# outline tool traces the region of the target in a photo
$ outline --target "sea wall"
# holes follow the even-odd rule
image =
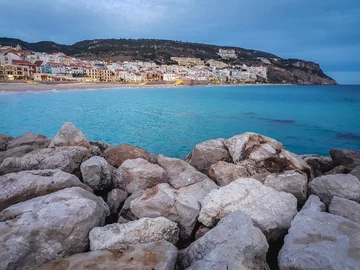
[[[248,132],[226,139],[214,139],[198,144],[184,160],[153,154],[139,147],[126,144],[111,146],[103,142],[92,142],[71,123],[65,123],[54,138],[48,138],[40,134],[28,133],[16,138],[0,134],[0,269],[203,269],[358,269],[360,262],[360,151],[332,149],[329,156],[305,155],[299,156],[286,150],[281,142],[259,134]]]

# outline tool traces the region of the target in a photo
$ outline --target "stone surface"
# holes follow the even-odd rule
[[[359,269],[360,263],[360,225],[342,217],[323,212],[315,211],[306,208],[298,213],[292,222],[288,234],[285,238],[284,245],[281,250],[278,257],[279,269],[283,270],[298,269],[325,269],[329,270],[348,269]]]
[[[220,161],[230,162],[231,158],[229,152],[223,143],[224,139],[218,139],[216,140],[210,140],[197,144],[189,155],[185,159],[186,163],[187,162],[199,171],[207,175],[209,171],[210,166]]]
[[[341,198],[334,196],[329,206],[329,213],[336,215],[341,216],[348,219],[360,224],[360,204],[356,202],[347,199]]]
[[[98,156],[94,156],[87,160],[82,163],[80,167],[82,178],[85,184],[89,185],[93,189],[96,191],[106,190],[112,187],[112,179],[111,170],[108,164],[104,158]]]
[[[107,161],[109,164],[117,168],[126,160],[131,159],[142,158],[147,160],[152,163],[156,164],[157,162],[157,157],[151,153],[147,152],[141,148],[137,146],[133,146],[128,144],[121,144],[117,146],[113,146],[109,147],[104,151],[103,156]]]
[[[341,198],[344,198],[360,202],[360,181],[354,176],[350,174],[337,174],[335,175],[329,175],[318,177],[309,183],[309,189],[310,193],[318,195],[324,203],[328,205],[331,201],[334,195]]]
[[[7,146],[7,150],[13,149],[18,147],[28,145],[26,146],[31,146],[35,149],[47,148],[50,142],[50,139],[40,134],[34,133],[27,133],[23,135],[15,138],[10,141]]]
[[[83,133],[72,123],[71,122],[67,122],[63,124],[63,125],[50,143],[49,147],[73,146],[80,146],[91,149],[90,148],[90,143]]]
[[[322,156],[311,154],[307,155],[302,155],[300,156],[311,168],[313,172],[314,177],[318,177],[331,170],[335,167],[334,166],[332,158],[327,156]]]
[[[5,134],[0,134],[0,151],[5,151],[7,149],[7,145],[9,142],[10,141],[14,138],[10,136]]]
[[[122,244],[131,244],[148,243],[163,240],[170,242],[174,244],[178,241],[179,229],[175,223],[163,217],[156,218],[142,218],[138,220],[121,224],[117,223],[110,224],[103,227],[97,227],[92,229],[89,234],[90,244],[90,250],[95,250],[112,248]]]
[[[130,245],[122,245],[114,249],[99,250],[86,253],[78,254],[62,259],[53,261],[33,269],[42,270],[117,270],[115,269],[124,270],[174,270],[178,255],[178,252],[176,247],[170,243],[165,241],[154,242],[154,243]]]
[[[156,164],[153,164],[146,160],[141,158],[131,159],[124,161],[118,169],[120,176],[117,183],[115,183],[115,186],[125,190],[131,194],[137,191],[141,190],[145,190],[154,186],[160,183],[165,183],[167,179],[166,174],[163,168]]]
[[[359,180],[360,182],[360,166],[358,166],[349,173],[357,177]]]
[[[180,230],[180,237],[183,239],[188,239],[191,235],[194,229],[203,199],[210,191],[217,188],[216,184],[210,180],[207,180],[185,187],[177,189],[172,188],[169,184],[160,184],[153,188],[149,189],[144,193],[142,195],[131,201],[130,208],[132,213],[139,218],[144,217],[157,217],[162,216],[167,218],[170,220],[178,223]]]
[[[40,265],[55,259],[86,251],[89,243],[88,235],[90,230],[95,227],[104,225],[105,218],[109,213],[108,207],[102,199],[87,191],[78,187],[74,187],[61,190],[48,195],[39,197],[20,203],[11,206],[0,212],[0,259],[2,269],[21,269],[26,266],[33,266]]]
[[[28,153],[29,153],[35,150],[40,149],[36,146],[28,145],[24,145],[14,148],[10,149],[6,151],[1,151],[0,154],[0,165],[6,158],[15,157],[21,157]]]
[[[354,169],[355,167],[360,166],[360,151],[354,151],[343,149],[332,149],[331,151],[330,149],[330,154],[334,162],[335,166],[342,165],[346,166],[350,169]]]
[[[90,151],[86,148],[77,146],[78,147],[65,147],[51,148],[39,149],[31,152],[21,157],[17,157],[7,158],[1,163],[0,168],[0,175],[3,174],[28,170],[55,169],[60,169],[66,172],[73,173],[79,173],[80,164],[87,159],[90,155]]]
[[[248,178],[241,178],[228,185],[212,191],[203,199],[201,210],[199,216],[199,221],[206,226],[210,227],[230,213],[238,210],[242,211],[251,216],[255,224],[259,227],[269,240],[275,240],[285,232],[290,226],[291,221],[297,212],[297,200],[292,194],[278,191],[270,187],[265,186],[257,180]]]
[[[307,175],[304,173],[296,171],[286,171],[282,173],[268,175],[265,179],[264,185],[274,188],[275,190],[287,192],[293,194],[298,200],[298,204],[304,204],[307,198],[307,188],[308,182]]]
[[[351,170],[351,169],[346,166],[342,165],[338,165],[340,166],[337,166],[331,170],[327,172],[324,173],[324,175],[341,174],[347,174],[352,171]]]
[[[143,195],[146,192],[141,190],[132,194],[126,199],[120,212],[119,215],[130,221],[136,220],[139,218],[131,212],[130,206],[131,202],[137,198]]]
[[[108,193],[106,201],[109,207],[110,211],[111,214],[115,214],[119,213],[121,206],[127,198],[128,194],[127,192],[120,189],[114,189]]]
[[[219,186],[225,186],[237,179],[240,178],[249,176],[249,174],[245,167],[241,165],[237,165],[235,164],[222,161],[220,161],[210,166],[209,173],[210,178],[214,180]]]
[[[300,170],[306,173],[310,178],[311,174],[311,170],[308,164],[298,156],[288,151],[286,151],[281,143],[271,138],[254,133],[248,132],[233,137],[224,141],[225,146],[227,147],[234,162],[234,163],[238,165],[238,171],[242,165],[242,169],[245,173],[241,177],[248,177],[264,173],[276,173],[283,172],[287,170]]]
[[[52,170],[46,170],[24,171],[16,173],[10,173],[0,177],[0,211],[14,204],[28,200],[37,197],[49,194],[59,190],[71,187],[81,187],[91,192],[92,192],[91,188],[84,184],[75,176],[57,169]]]
[[[201,237],[211,230],[211,229],[203,225],[200,225],[199,229],[196,231],[195,236],[195,240],[199,239]]]
[[[305,204],[302,208],[302,210],[311,209],[309,210],[320,212],[325,212],[326,208],[326,205],[322,202],[321,201],[319,197],[315,195],[310,195]]]
[[[211,180],[207,176],[197,170],[186,162],[182,160],[174,158],[169,158],[159,154],[158,158],[158,162],[161,167],[163,167],[166,172],[168,179],[169,184],[174,188],[178,188],[188,186],[192,184],[206,180]]]
[[[266,254],[268,250],[268,244],[266,238],[259,228],[255,227],[250,217],[240,211],[236,211],[223,218],[215,227],[202,237],[197,240],[184,250],[180,251],[179,260],[182,266],[189,270],[201,270],[205,269],[209,270],[232,269],[252,269],[257,270],[264,269],[269,269],[266,260]]]
[[[109,147],[110,147],[110,145],[106,143],[102,142],[90,142],[91,150],[91,154],[94,156],[102,156],[104,151]]]

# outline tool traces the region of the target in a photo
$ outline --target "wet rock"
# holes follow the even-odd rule
[[[309,183],[309,189],[310,193],[318,195],[325,204],[329,205],[334,195],[335,196],[360,202],[360,181],[354,176],[350,174],[337,174],[335,175],[329,175],[318,177]]]
[[[73,123],[69,122],[65,122],[51,142],[49,146],[50,147],[72,146],[82,146],[90,149],[90,143],[83,133],[78,129],[76,127]]]
[[[178,252],[176,247],[170,243],[165,241],[160,241],[152,243],[131,245],[120,245],[115,249],[100,250],[74,255],[63,259],[52,261],[39,267],[33,269],[42,270],[86,270],[90,269],[97,270],[112,270],[116,269],[137,270],[145,269],[168,270],[173,270],[175,267]]]
[[[194,229],[203,199],[210,191],[217,188],[216,184],[210,180],[207,180],[185,187],[177,189],[172,188],[169,184],[160,184],[148,190],[139,197],[131,201],[130,208],[132,213],[139,218],[146,217],[157,217],[162,216],[167,218],[170,220],[178,223],[180,230],[180,237],[183,239],[188,239],[191,235]]]
[[[356,202],[347,199],[341,198],[334,196],[329,206],[329,213],[336,215],[341,216],[348,219],[360,224],[360,204]]]
[[[10,141],[7,146],[7,150],[13,149],[22,146],[32,146],[33,150],[38,149],[49,147],[48,146],[50,142],[50,139],[40,134],[34,133],[27,133],[23,135],[15,138]]]
[[[357,177],[359,180],[360,182],[360,166],[358,166],[349,173]]]
[[[109,206],[110,212],[111,214],[115,214],[119,213],[121,206],[126,199],[128,195],[128,193],[127,192],[120,189],[114,189],[108,193],[107,199],[106,201]]]
[[[0,134],[0,151],[5,151],[7,149],[7,145],[9,142],[10,141],[14,138],[5,134]]]
[[[131,194],[137,191],[141,190],[145,190],[154,186],[160,183],[165,183],[167,179],[166,174],[163,168],[156,164],[153,164],[146,160],[141,158],[131,159],[124,161],[118,169],[120,176],[117,183],[114,185],[125,190]]]
[[[329,151],[334,163],[335,166],[342,165],[348,167],[349,169],[353,169],[358,166],[360,166],[360,151],[354,151],[343,149],[333,149]]]
[[[78,146],[74,147],[65,147],[51,148],[39,149],[31,152],[21,157],[15,157],[7,158],[1,163],[0,168],[0,175],[3,174],[22,171],[29,170],[56,169],[59,169],[69,173],[75,174],[79,172],[80,164],[87,159],[90,155],[90,151],[83,147]]]
[[[333,270],[338,269],[358,269],[360,264],[360,225],[342,217],[323,212],[315,211],[310,209],[306,209],[299,212],[295,217],[291,224],[288,234],[285,238],[284,245],[281,250],[278,257],[279,269],[329,269]]]
[[[178,188],[187,186],[206,180],[211,180],[207,176],[197,170],[186,162],[182,160],[174,158],[169,158],[159,154],[158,159],[158,164],[163,167],[167,175],[169,184],[174,188]]]
[[[269,269],[266,260],[266,255],[269,246],[264,235],[259,228],[255,227],[251,218],[243,212],[236,211],[223,218],[215,227],[202,237],[197,240],[184,250],[180,251],[179,260],[182,266],[190,270],[199,270],[206,269],[210,270],[227,269]]]
[[[1,268],[11,270],[40,265],[55,259],[86,251],[89,243],[88,235],[90,230],[95,227],[104,225],[105,218],[109,213],[108,207],[102,199],[87,191],[78,187],[74,187],[61,190],[48,195],[39,197],[13,205],[0,212],[0,254]]]
[[[301,210],[305,210],[308,209],[317,212],[325,212],[326,208],[326,205],[322,202],[321,201],[319,197],[315,195],[310,195],[305,204],[302,208]]]
[[[92,251],[102,249],[113,248],[121,244],[131,244],[148,243],[163,240],[170,242],[174,244],[178,241],[179,229],[175,223],[163,217],[156,218],[142,218],[138,220],[121,224],[119,223],[115,223],[101,227],[92,228],[89,235],[90,243],[90,248]]]
[[[333,161],[331,157],[315,155],[314,154],[310,154],[308,155],[302,155],[300,156],[311,168],[313,172],[314,177],[316,177],[320,176],[329,171],[333,169],[334,167]]]
[[[282,173],[268,175],[265,179],[264,185],[274,188],[275,190],[287,192],[293,194],[298,200],[298,204],[304,204],[307,198],[307,188],[308,182],[307,175],[304,173],[296,171],[286,171]]]
[[[209,171],[210,166],[220,161],[230,162],[231,158],[229,152],[223,143],[224,139],[219,139],[215,140],[209,140],[196,145],[192,151],[184,160],[194,167],[199,171],[207,175]]]
[[[107,161],[109,164],[117,168],[122,164],[125,160],[132,159],[142,158],[147,160],[151,163],[157,164],[157,157],[151,153],[147,152],[141,148],[137,146],[133,146],[128,144],[121,144],[117,146],[113,146],[109,147],[104,151],[103,156]]]
[[[112,185],[112,179],[111,170],[108,164],[104,158],[98,156],[94,156],[87,160],[82,163],[80,167],[82,178],[85,184],[89,185],[93,189],[96,191],[100,191],[109,189]]]
[[[104,152],[110,145],[106,143],[102,142],[90,142],[91,150],[91,154],[94,156],[102,156]]]
[[[220,161],[210,166],[209,173],[210,178],[214,180],[218,186],[225,186],[239,178],[241,178],[245,176],[249,176],[249,174],[245,166],[239,165],[235,165],[235,164],[222,161]]]
[[[297,212],[297,200],[292,194],[278,191],[270,187],[265,186],[257,180],[248,178],[241,178],[228,185],[212,191],[203,198],[201,210],[199,216],[199,221],[206,226],[210,227],[230,213],[238,210],[242,211],[251,216],[255,224],[259,227],[269,240],[275,240],[285,232],[290,226],[291,221]]]
[[[80,187],[89,191],[92,192],[91,188],[84,184],[75,176],[57,169],[52,170],[44,170],[26,171],[15,173],[10,173],[0,177],[0,211],[14,204],[52,193],[65,188],[74,187]]]

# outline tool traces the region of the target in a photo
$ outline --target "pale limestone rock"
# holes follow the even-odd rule
[[[67,122],[63,124],[63,125],[50,143],[49,147],[73,146],[82,146],[86,148],[90,149],[90,143],[83,133],[78,129],[76,127],[73,123],[69,122]]]
[[[85,161],[81,164],[80,169],[84,183],[88,185],[96,191],[100,191],[109,189],[112,185],[112,178],[111,171],[110,167],[104,158],[97,156],[95,156]]]
[[[341,198],[334,196],[329,206],[329,213],[336,215],[341,216],[348,219],[360,224],[360,204],[356,202],[347,199]]]
[[[123,203],[126,199],[128,195],[128,193],[127,192],[120,189],[114,189],[108,193],[106,202],[109,206],[111,215],[112,214],[117,214],[120,210],[120,208]]]

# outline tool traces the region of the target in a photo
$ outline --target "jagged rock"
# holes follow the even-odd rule
[[[347,174],[352,170],[347,167],[342,165],[338,165],[340,166],[337,166],[331,170],[323,174],[325,175],[342,174]]]
[[[163,240],[170,242],[174,244],[178,241],[179,229],[175,223],[163,217],[156,218],[142,218],[138,220],[121,224],[119,223],[115,223],[101,227],[92,228],[89,235],[90,243],[90,248],[92,251],[102,249],[114,248],[120,244],[131,244],[148,243]]]
[[[275,190],[287,192],[293,194],[298,200],[298,204],[304,204],[307,198],[307,188],[308,182],[307,175],[304,173],[296,171],[286,171],[282,173],[268,175],[265,179],[264,185],[274,188]]]
[[[336,215],[341,216],[348,219],[360,224],[360,204],[356,202],[347,199],[341,198],[334,196],[329,206],[329,213]]]
[[[139,218],[146,217],[157,217],[162,216],[167,218],[170,220],[178,223],[180,230],[180,237],[183,239],[188,239],[191,235],[194,229],[200,209],[200,206],[204,197],[212,190],[217,188],[216,184],[210,180],[207,180],[185,187],[177,189],[172,188],[169,184],[160,184],[148,190],[139,197],[131,201],[130,208],[132,213]]]
[[[199,229],[196,231],[195,236],[195,240],[199,239],[201,237],[211,230],[211,229],[203,225],[200,225]]]
[[[249,174],[245,167],[241,165],[235,165],[235,164],[222,161],[220,161],[210,166],[209,173],[210,178],[214,180],[219,186],[225,186],[239,178],[245,177],[249,175]]]
[[[111,214],[115,214],[119,212],[121,206],[126,199],[128,195],[128,193],[127,192],[120,189],[113,189],[112,191],[108,193],[107,199],[106,201],[109,206],[110,212]]]
[[[34,133],[27,133],[23,135],[15,138],[10,141],[7,146],[7,150],[13,149],[18,147],[27,145],[28,146],[32,146],[34,150],[48,147],[49,143],[50,143],[50,139],[40,134]]]
[[[354,151],[342,149],[333,149],[329,151],[334,163],[335,166],[342,165],[348,167],[350,170],[356,168],[354,167],[360,166],[360,151]]]
[[[87,270],[91,269],[96,270],[113,270],[117,269],[130,270],[143,270],[147,269],[162,270],[174,270],[178,255],[178,251],[176,247],[170,243],[165,241],[151,243],[131,245],[120,245],[115,249],[98,250],[86,253],[78,254],[62,259],[52,261],[39,267],[33,269],[42,270]]]
[[[104,151],[109,147],[110,147],[110,145],[106,143],[102,142],[90,142],[91,150],[91,154],[94,156],[102,156]]]
[[[302,208],[301,210],[305,210],[308,209],[314,211],[321,212],[325,212],[326,208],[326,205],[322,202],[321,201],[319,197],[315,195],[310,195],[305,204]]]
[[[7,145],[9,142],[10,141],[14,138],[5,134],[0,134],[0,151],[5,151],[7,149]]]
[[[315,155],[314,154],[310,154],[308,155],[302,155],[300,156],[311,168],[313,172],[314,177],[316,177],[320,176],[329,171],[333,169],[334,167],[333,161],[331,157]]]
[[[342,269],[359,269],[360,261],[360,225],[342,217],[323,212],[318,211],[307,208],[299,212],[295,217],[291,224],[288,234],[285,238],[284,245],[281,250],[278,257],[279,270],[292,269],[327,269],[331,270]]]
[[[207,175],[209,171],[210,166],[220,161],[230,162],[231,158],[229,152],[223,143],[224,139],[219,139],[215,140],[209,140],[196,145],[192,151],[184,160],[194,167],[199,171]]]
[[[91,188],[84,184],[75,176],[57,169],[52,170],[44,170],[26,171],[15,173],[10,173],[0,177],[0,211],[14,204],[28,200],[32,198],[49,194],[59,190],[71,187],[81,187],[91,192],[92,192]]]
[[[310,193],[318,195],[321,199],[326,205],[330,204],[333,197],[334,196],[360,202],[360,181],[354,176],[350,174],[338,174],[334,175],[329,175],[318,177],[309,183],[309,189]]]
[[[236,170],[240,170],[241,165],[244,172],[243,177],[248,177],[264,173],[279,173],[288,170],[300,170],[306,173],[310,178],[311,174],[311,170],[308,164],[298,156],[284,149],[283,145],[279,142],[271,138],[254,133],[248,132],[233,137],[224,141],[225,146],[229,149],[229,152],[235,164],[239,165]]]
[[[166,174],[163,168],[156,164],[153,164],[146,160],[141,158],[125,160],[122,164],[118,169],[121,177],[119,178],[117,183],[114,185],[125,190],[131,194],[137,191],[141,190],[145,190],[154,186],[160,183],[165,183],[167,179]]]
[[[133,214],[130,209],[130,205],[132,201],[141,196],[146,192],[142,190],[140,191],[138,191],[132,194],[126,199],[122,208],[119,214],[121,216],[122,216],[128,220],[132,221],[138,219],[138,217]]]
[[[104,226],[105,218],[109,213],[109,209],[102,199],[87,191],[78,187],[74,187],[61,190],[48,195],[39,197],[13,205],[0,212],[0,255],[1,267],[8,270],[21,269],[26,266],[30,267],[43,264],[57,258],[71,255],[77,253],[86,251],[89,243],[88,235],[90,230],[97,226]]]
[[[104,151],[103,156],[107,161],[109,164],[117,168],[122,164],[125,160],[132,159],[142,158],[147,160],[152,163],[156,164],[157,162],[157,157],[151,153],[147,152],[141,148],[137,146],[133,146],[128,144],[121,144],[117,146],[113,146],[109,147]]]
[[[121,216],[117,219],[119,220],[116,222],[121,224],[130,222],[130,220],[125,219],[125,218]]]
[[[360,166],[358,166],[349,173],[357,177],[359,180],[360,182]]]
[[[177,188],[188,186],[205,180],[211,180],[207,176],[197,170],[186,162],[182,160],[174,158],[169,158],[159,154],[158,159],[158,164],[163,167],[168,177],[168,182],[172,187]]]
[[[203,199],[201,209],[198,220],[206,226],[211,227],[219,220],[231,213],[238,210],[242,211],[251,216],[255,223],[262,231],[266,235],[269,240],[275,240],[285,232],[290,226],[291,221],[297,212],[297,200],[292,194],[278,191],[270,187],[265,186],[257,180],[248,178],[241,178],[223,187],[212,191]]]
[[[0,175],[3,174],[28,170],[55,169],[60,169],[66,172],[74,174],[79,172],[80,164],[87,159],[90,155],[90,151],[83,147],[77,146],[75,147],[65,147],[51,148],[39,149],[31,152],[21,157],[15,157],[7,158],[1,163],[0,168]]]
[[[255,227],[250,217],[240,211],[236,211],[223,218],[216,227],[194,242],[190,246],[184,250],[180,251],[179,260],[182,266],[189,270],[201,270],[205,269],[209,270],[232,269],[269,269],[266,260],[266,255],[269,246],[267,242],[266,238],[259,228]]]
[[[15,157],[21,157],[25,155],[26,154],[38,149],[38,146],[24,145],[9,150],[0,152],[0,165],[6,158]]]
[[[112,185],[112,179],[111,170],[108,164],[104,158],[97,156],[95,156],[85,161],[81,164],[80,169],[84,183],[88,185],[96,191],[100,191],[109,189]]]
[[[51,142],[49,146],[50,147],[72,146],[82,146],[90,149],[90,143],[83,133],[72,123],[70,122],[65,122]]]

